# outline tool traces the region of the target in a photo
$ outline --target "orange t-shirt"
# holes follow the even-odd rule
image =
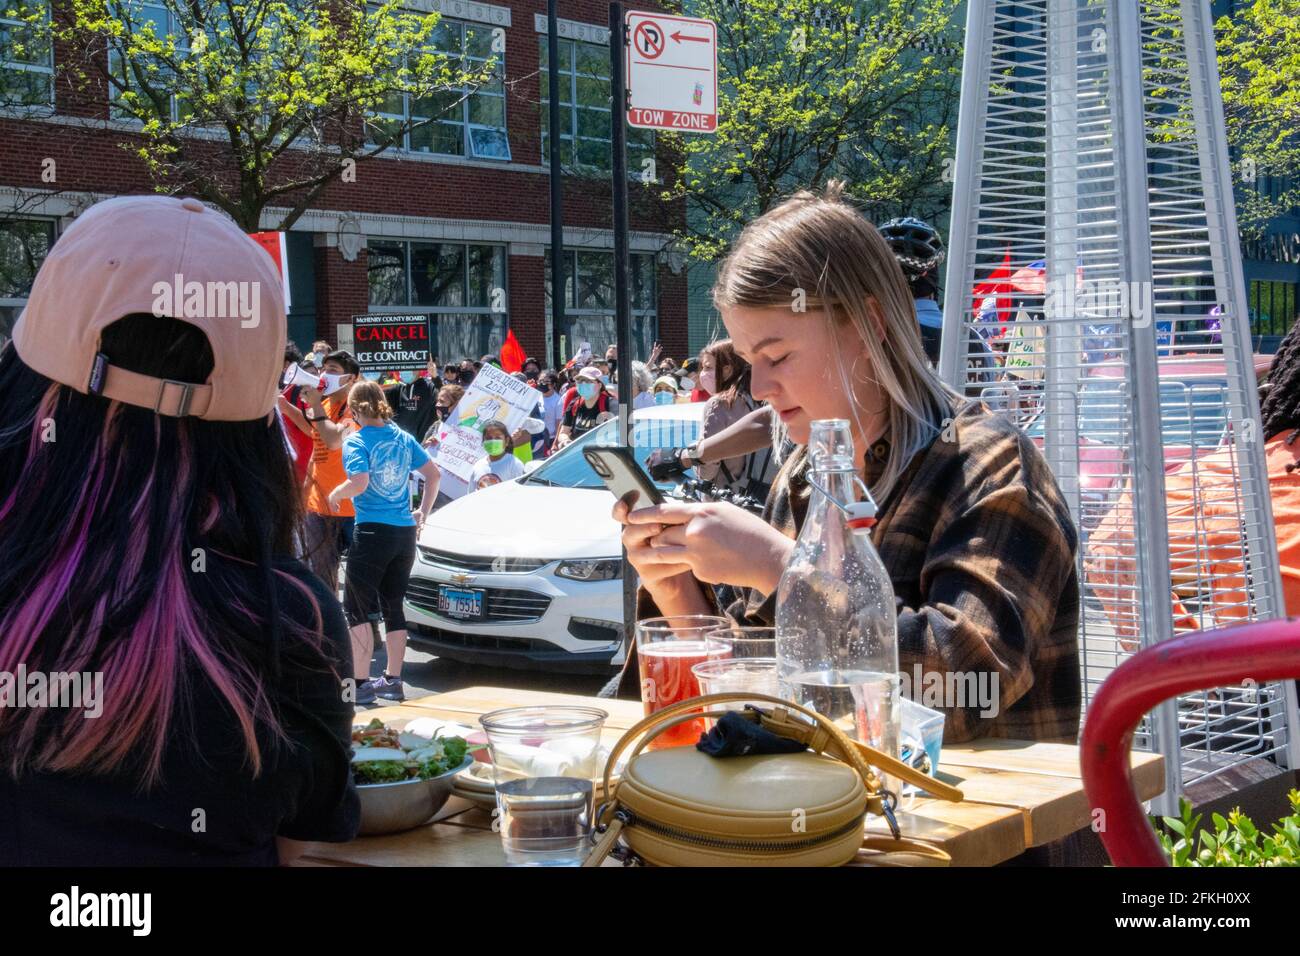
[[[326,446],[317,429],[313,435],[311,461],[307,487],[306,510],[326,516],[355,517],[355,512],[351,498],[340,501],[340,510],[336,513],[331,511],[328,502],[328,496],[333,489],[347,480],[343,459],[343,448],[330,449]],[[331,421],[349,426],[349,431],[355,428],[347,403],[346,390],[342,390],[335,396],[324,398],[323,405]]]
[[[1171,574],[1175,585],[1174,605],[1175,632],[1221,626],[1244,620],[1248,615],[1238,484],[1234,468],[1235,448],[1229,446],[1180,466],[1165,477]],[[1114,508],[1088,540],[1087,580],[1101,600],[1124,648],[1136,647],[1139,614],[1127,601],[1128,590],[1138,584],[1135,530],[1132,526],[1132,497],[1126,489]],[[1290,430],[1267,440],[1263,449],[1277,545],[1285,611],[1300,615],[1300,440],[1289,446],[1284,442]],[[1178,596],[1180,592],[1203,595],[1199,615]],[[1290,474],[1285,470],[1288,463],[1298,465]]]

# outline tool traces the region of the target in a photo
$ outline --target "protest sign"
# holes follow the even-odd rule
[[[470,480],[474,466],[486,455],[482,447],[481,426],[492,419],[501,420],[512,434],[523,426],[524,420],[533,414],[540,399],[540,392],[493,365],[484,365],[455,409],[455,421],[444,426],[440,431],[438,448],[435,457],[437,465],[464,480]]]
[[[367,314],[353,316],[354,355],[363,372],[402,371],[421,370],[426,368],[430,357],[429,344],[428,316],[417,314]]]

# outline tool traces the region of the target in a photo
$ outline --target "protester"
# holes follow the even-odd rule
[[[423,446],[433,455],[436,451],[439,441],[438,433],[445,423],[455,423],[457,408],[465,393],[465,389],[458,385],[450,385],[443,388],[437,396],[436,414],[437,420],[431,426],[422,439]],[[438,468],[439,478],[438,491],[433,510],[437,510],[454,500],[464,496],[470,490],[468,482],[460,478],[450,471]]]
[[[587,366],[578,372],[576,379],[575,397],[567,403],[555,445],[557,451],[600,424],[600,416],[609,412],[609,395],[603,388],[598,371],[593,366]]]
[[[523,465],[514,454],[514,442],[504,423],[498,420],[490,420],[482,426],[483,446],[487,456],[476,465],[470,482],[473,488],[483,487],[480,483],[485,476],[492,475],[499,481],[508,481],[522,476],[525,472]]]
[[[699,373],[700,363],[698,359],[692,358],[684,363],[676,376],[678,383],[678,389],[689,394],[694,392],[696,384],[696,377]]]
[[[542,394],[544,433],[546,446],[549,450],[558,434],[564,411],[564,400],[559,389],[559,377],[556,372],[548,369],[539,376],[538,387]]]
[[[360,376],[360,368],[354,357],[346,351],[334,351],[324,358],[320,388],[303,387],[301,394],[308,406],[305,417],[313,429],[313,451],[308,478],[304,532],[305,562],[333,592],[337,594],[339,563],[352,538],[354,511],[351,501],[345,501],[337,512],[331,509],[328,502],[329,492],[346,479],[342,451],[343,440],[355,429],[347,404],[348,387]]]
[[[281,282],[271,259],[230,220],[193,199],[137,195],[98,202],[74,220],[40,266],[10,347],[0,354],[0,395],[9,425],[0,432],[0,672],[85,675],[85,694],[77,707],[0,707],[0,866],[274,865],[292,860],[301,841],[349,841],[358,831],[359,807],[349,768],[352,713],[341,678],[349,672],[346,627],[336,598],[291,554],[300,505],[275,408],[286,326]],[[157,284],[181,273],[187,282],[254,287],[261,321],[245,328],[238,316],[173,318],[148,312]]]
[[[308,361],[319,371],[323,366],[325,358],[333,349],[329,343],[323,340],[318,340],[313,343],[312,350],[305,358]]]
[[[722,339],[711,344],[703,350],[700,362],[702,383],[709,392],[714,393],[705,405],[700,440],[706,440],[720,433],[756,410],[760,406],[750,393],[751,367],[737,354],[731,339]],[[770,441],[766,447],[748,454],[710,463],[701,461],[695,464],[697,477],[744,495],[765,501],[778,467]]]
[[[653,406],[656,401],[651,391],[654,381],[650,371],[646,364],[635,360],[632,364],[633,394],[632,406],[634,411]]]
[[[302,386],[286,382],[300,367],[301,356],[295,348],[286,348],[284,355],[285,361],[280,383],[285,386],[277,401],[277,411],[293,463],[296,487],[303,488],[307,478],[313,450],[312,429],[305,416],[306,401],[301,396]]]
[[[343,454],[347,479],[331,490],[327,503],[336,512],[343,501],[353,500],[356,519],[347,567],[346,610],[351,632],[357,705],[372,703],[376,698],[404,700],[401,676],[407,633],[403,602],[415,558],[417,537],[438,493],[438,470],[418,440],[395,424],[393,412],[377,383],[362,381],[351,386],[347,401],[354,420],[361,427],[344,441]],[[386,665],[380,678],[369,679],[374,643],[374,625],[381,617],[385,626]],[[407,480],[413,471],[425,478],[420,510],[412,514]]]
[[[534,358],[530,357],[526,358],[522,366],[522,370],[527,380],[534,383],[539,379],[542,367],[539,361]]]
[[[821,197],[802,192],[746,226],[720,268],[713,298],[740,356],[751,362],[751,395],[772,404],[798,449],[785,463],[767,500],[766,520],[729,503],[671,503],[632,512],[620,501],[613,516],[626,525],[622,541],[644,587],[637,616],[717,613],[711,588],[701,585],[723,583],[745,589],[744,597],[724,610],[734,621],[772,625],[777,587],[810,503],[806,447],[813,420],[847,419],[866,482],[879,507],[871,536],[890,575],[896,597],[900,670],[940,674],[990,672],[999,695],[991,717],[970,707],[945,706],[945,740],[955,742],[984,736],[1072,742],[1077,738],[1080,706],[1076,531],[1055,479],[1032,440],[1006,418],[945,388],[925,359],[905,278],[884,240],[832,183]],[[624,692],[636,693],[636,663],[624,670]],[[800,289],[808,296],[806,313],[790,307]]]
[[[434,418],[437,390],[437,385],[431,377],[417,377],[413,381],[390,386],[384,390],[385,400],[394,412],[394,422],[401,429],[415,436],[424,436]],[[430,376],[436,373],[437,367],[436,360],[431,358],[428,369]]]
[[[710,346],[706,346],[701,352],[698,360],[699,364],[695,385],[690,394],[690,402],[707,402],[716,392],[716,365],[715,358]],[[712,389],[706,385],[706,381],[712,385]]]
[[[659,405],[670,405],[676,403],[678,395],[678,382],[672,375],[663,375],[654,382],[652,392],[654,404]]]

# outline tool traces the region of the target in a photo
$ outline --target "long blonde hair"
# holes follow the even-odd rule
[[[802,302],[810,314],[821,313],[839,339],[845,325],[864,343],[878,387],[887,400],[887,435],[892,451],[871,492],[879,500],[886,498],[915,454],[929,446],[951,415],[958,395],[940,381],[924,355],[912,295],[896,258],[875,228],[843,197],[844,183],[832,180],[820,196],[802,190],[746,226],[722,264],[712,294],[717,309],[734,306],[794,308]],[[836,353],[836,363],[846,395],[855,396],[854,369],[846,368],[841,351]],[[778,448],[785,438],[785,426],[774,416],[774,441]],[[883,318],[883,339],[876,334],[871,308],[878,308]],[[865,431],[856,399],[852,402],[853,414],[859,433]]]

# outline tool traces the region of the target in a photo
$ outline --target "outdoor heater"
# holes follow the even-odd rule
[[[1078,561],[1081,601],[1078,636],[1085,707],[1106,676],[1137,650],[1191,631],[1284,615],[1260,423],[1256,375],[1267,363],[1253,356],[1209,3],[1200,0],[969,0],[940,370],[945,382],[1015,418],[1044,451],[1080,529]],[[1184,789],[1198,783],[1197,796],[1300,765],[1295,684],[1248,680],[1238,685],[1186,694],[1153,710],[1138,728],[1136,745],[1165,756],[1168,786],[1154,809],[1172,814]],[[988,349],[999,357],[995,371],[982,364]]]

